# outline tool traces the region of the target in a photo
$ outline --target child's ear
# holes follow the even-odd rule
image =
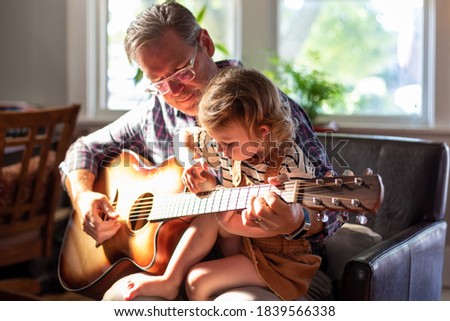
[[[267,125],[260,125],[259,128],[259,133],[260,137],[264,137],[266,135],[270,133],[270,127]]]

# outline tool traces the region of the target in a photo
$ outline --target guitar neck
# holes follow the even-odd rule
[[[208,214],[233,210],[240,210],[245,209],[251,196],[258,196],[270,191],[275,193],[284,199],[287,203],[295,203],[298,193],[298,184],[296,182],[286,186],[281,190],[275,186],[268,184],[250,186],[234,188],[224,188],[196,194],[188,192],[179,194],[167,195],[154,195],[152,210],[149,216],[148,221],[158,221],[186,216],[195,215]]]
[[[148,221],[159,221],[179,217],[245,209],[251,196],[260,196],[270,191],[275,193],[288,203],[299,203],[304,207],[314,210],[332,210],[337,211],[342,210],[357,213],[375,213],[381,205],[384,193],[381,177],[377,175],[355,176],[340,177],[318,178],[290,181],[279,187],[268,184],[250,186],[235,188],[225,188],[197,194],[189,193],[158,195],[154,196]]]

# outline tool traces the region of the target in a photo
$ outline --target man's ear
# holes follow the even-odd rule
[[[199,42],[200,46],[202,46],[211,58],[213,56],[215,51],[215,47],[213,41],[209,35],[208,31],[206,29],[202,29],[200,32],[199,37]]]

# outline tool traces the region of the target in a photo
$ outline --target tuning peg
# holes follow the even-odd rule
[[[358,186],[362,186],[363,182],[363,179],[360,177],[355,177],[354,180],[354,184]]]
[[[342,203],[340,199],[336,198],[333,197],[331,200],[332,204],[336,206],[342,205],[340,204]]]
[[[318,197],[314,197],[313,196],[312,201],[314,205],[320,205],[322,204],[322,200]]]
[[[356,217],[356,219],[360,224],[365,225],[366,225],[368,220],[366,216],[365,217],[365,213],[361,213],[363,214],[358,214]]]
[[[337,173],[335,172],[336,171],[330,170],[326,172],[325,177],[336,177],[337,175]]]
[[[352,206],[357,207],[359,207],[361,203],[360,203],[359,199],[351,199],[351,202]]]
[[[369,168],[367,168],[363,171],[363,175],[368,176],[373,174],[373,170]]]
[[[343,176],[354,176],[354,172],[349,169],[345,169],[342,175]]]
[[[342,213],[337,215],[337,220],[342,223],[344,223],[348,221],[349,217],[349,212],[345,211],[346,212],[342,212]]]

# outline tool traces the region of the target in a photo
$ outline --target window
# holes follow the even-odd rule
[[[205,4],[207,12],[201,25],[207,28],[216,43],[228,49],[229,55],[216,50],[216,60],[228,57],[241,59],[246,66],[262,70],[270,68],[269,58],[276,52],[283,59],[295,61],[297,67],[304,64],[311,68],[318,68],[345,86],[347,103],[325,109],[323,120],[335,120],[342,126],[364,126],[370,123],[383,128],[387,123],[404,125],[413,128],[435,124],[447,128],[450,121],[450,111],[447,106],[450,94],[447,86],[450,74],[446,68],[436,68],[450,64],[447,42],[447,31],[450,26],[450,4],[446,0],[214,0],[179,0],[197,15]],[[139,84],[135,84],[136,67],[131,65],[126,58],[123,46],[124,33],[130,21],[142,8],[151,4],[153,0],[129,0],[123,9],[121,0],[68,0],[68,38],[69,100],[81,102],[86,108],[81,116],[89,119],[94,118],[109,120],[116,117],[147,96]]]
[[[128,63],[123,44],[127,29],[130,23],[137,15],[155,2],[154,0],[109,0],[107,6],[107,43],[106,84],[105,93],[106,99],[104,104],[106,109],[111,110],[126,110],[147,99],[149,94],[144,92],[147,81],[139,81],[140,72],[135,64]],[[213,58],[216,60],[224,59],[233,50],[234,34],[234,1],[224,0],[206,1],[208,0],[184,0],[179,2],[187,7],[198,17],[201,11],[205,8],[205,13],[200,22],[202,27],[206,28],[214,40],[216,44],[217,49]]]
[[[312,0],[280,0],[279,7],[278,51],[281,59],[291,63],[296,67],[317,70],[324,73],[332,81],[342,84],[345,91],[344,98],[339,104],[324,107],[322,112],[326,115],[361,116],[386,116],[391,120],[406,119],[410,122],[427,122],[427,105],[423,103],[423,95],[426,84],[426,62],[425,23],[426,9],[424,0],[326,0],[322,1]]]

